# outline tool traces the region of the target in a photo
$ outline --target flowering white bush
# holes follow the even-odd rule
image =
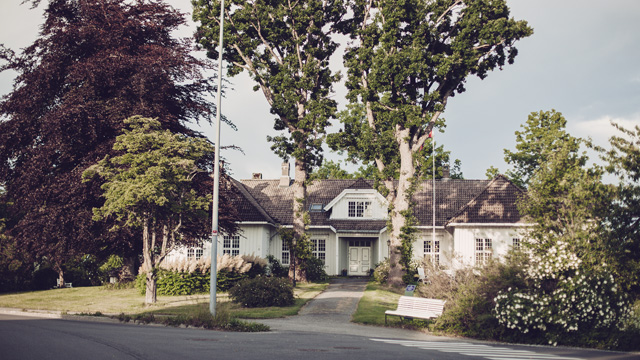
[[[630,314],[630,308],[626,295],[620,291],[605,263],[598,269],[587,269],[575,253],[569,250],[567,242],[557,241],[544,253],[530,254],[530,263],[525,279],[528,285],[525,289],[508,288],[506,292],[500,292],[495,299],[494,313],[500,324],[525,334],[536,331],[551,344],[555,345],[565,335],[583,330],[604,329],[623,326]]]

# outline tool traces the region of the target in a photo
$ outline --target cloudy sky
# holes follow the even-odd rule
[[[444,115],[448,125],[445,132],[435,139],[461,161],[464,178],[484,178],[487,167],[495,166],[504,171],[507,167],[503,160],[505,148],[514,149],[516,132],[532,111],[556,109],[567,117],[569,130],[574,136],[590,137],[603,146],[614,132],[608,122],[613,120],[628,126],[640,124],[640,0],[507,0],[514,18],[527,20],[534,29],[534,35],[517,43],[519,54],[514,64],[489,74],[485,80],[469,79],[466,92],[451,99]],[[273,118],[261,93],[252,91],[253,85],[245,75],[230,79],[233,88],[223,100],[222,111],[239,127],[237,132],[223,126],[221,144],[241,146],[245,154],[230,150],[222,154],[229,162],[235,178],[249,178],[253,172],[262,172],[265,178],[279,178],[281,160],[271,152],[266,136],[277,134],[272,128]],[[31,10],[19,0],[0,0],[0,42],[15,50],[28,46],[38,34],[38,27],[42,22],[42,9]],[[13,74],[3,73],[0,77],[0,95],[11,91]],[[190,0],[167,0],[171,4],[185,12],[190,12]],[[341,84],[335,88],[334,98],[344,107],[346,90]],[[212,126],[198,128],[213,140],[214,134]],[[193,26],[182,30],[182,36],[190,36]],[[340,55],[333,60],[336,70],[340,69]],[[335,154],[327,153],[327,157],[335,160],[340,158]],[[337,131],[339,125],[336,121],[329,131]]]

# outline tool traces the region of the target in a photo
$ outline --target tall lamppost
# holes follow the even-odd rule
[[[218,226],[219,218],[218,214],[219,208],[219,193],[220,171],[220,139],[221,117],[221,101],[222,75],[223,39],[224,17],[225,0],[221,0],[220,9],[219,57],[218,59],[217,106],[215,145],[214,164],[214,175],[213,194],[212,217],[211,261],[210,294],[210,304],[209,308],[212,316],[216,316],[217,286],[217,254]]]

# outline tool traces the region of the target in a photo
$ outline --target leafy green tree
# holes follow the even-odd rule
[[[286,161],[292,156],[295,161],[295,181],[293,185],[294,242],[303,237],[305,230],[304,219],[307,177],[313,167],[320,166],[322,162],[322,145],[326,127],[336,111],[336,102],[330,97],[333,85],[340,77],[329,70],[329,59],[335,52],[337,44],[331,37],[335,25],[346,13],[344,2],[337,0],[322,1],[316,0],[299,2],[254,0],[250,1],[231,0],[226,2],[224,32],[224,58],[228,64],[227,75],[234,76],[245,70],[257,85],[253,89],[262,91],[275,117],[274,129],[289,133],[267,138],[273,143],[272,150]],[[197,34],[198,41],[208,52],[209,57],[218,58],[220,0],[195,0],[194,5],[194,20],[201,22]],[[295,279],[305,280],[293,246],[291,257],[291,276]],[[293,275],[293,269],[297,269],[298,274]]]
[[[436,125],[444,123],[440,117],[451,97],[465,90],[464,83],[469,76],[486,77],[489,71],[513,62],[517,52],[514,45],[517,40],[532,34],[532,30],[525,21],[516,21],[509,18],[509,10],[505,1],[417,0],[400,1],[390,0],[365,1],[353,0],[351,9],[354,19],[344,23],[343,31],[350,35],[353,44],[346,49],[345,62],[348,72],[348,97],[351,103],[363,103],[366,122],[359,126],[360,138],[342,142],[343,147],[365,162],[375,163],[390,207],[391,270],[388,282],[397,285],[401,283],[403,269],[400,263],[401,238],[410,241],[412,231],[407,222],[412,213],[410,203],[412,184],[421,176],[417,161],[420,150],[427,147],[429,136]]]
[[[524,273],[523,286],[505,289],[496,299],[495,314],[501,324],[510,329],[518,330],[527,341],[545,341],[551,344],[578,345],[582,341],[594,342],[599,341],[610,342],[619,335],[619,330],[628,318],[629,310],[627,297],[619,286],[622,279],[615,279],[609,256],[609,246],[602,230],[603,221],[613,198],[609,187],[601,182],[603,171],[600,167],[586,168],[588,157],[583,153],[578,153],[576,139],[568,135],[552,141],[552,146],[538,148],[540,153],[535,160],[535,168],[528,179],[528,193],[519,203],[520,212],[535,224],[527,235],[529,239],[525,243],[529,263]],[[534,145],[547,139],[532,138]]]
[[[621,133],[617,136],[613,136],[610,140],[611,149],[603,153],[602,157],[607,163],[606,170],[611,174],[618,176],[620,182],[615,188],[615,201],[611,201],[605,224],[607,230],[608,244],[607,248],[609,252],[612,266],[624,289],[638,299],[640,295],[640,235],[640,186],[638,182],[640,178],[640,127],[637,126],[633,129],[627,129],[615,123],[613,124]]]
[[[314,169],[308,177],[309,181],[324,179],[353,179],[354,175],[345,170],[340,167],[340,163],[325,159],[320,167]]]
[[[513,170],[509,170],[506,175],[517,185],[521,187],[526,188],[531,178],[535,172],[540,166],[548,161],[547,157],[554,153],[554,150],[567,147],[569,151],[577,153],[583,141],[570,135],[566,130],[566,120],[561,113],[555,110],[547,111],[532,112],[528,117],[526,124],[522,125],[523,131],[516,131],[516,151],[504,150],[506,162],[513,166]]]
[[[138,251],[134,239],[138,236],[125,229],[118,233],[106,231],[109,223],[92,221],[92,208],[101,206],[99,183],[81,183],[81,175],[86,168],[113,152],[112,146],[123,125],[122,119],[139,114],[160,118],[164,127],[177,133],[192,134],[185,124],[191,121],[208,120],[215,112],[208,97],[214,89],[210,81],[201,75],[207,64],[191,55],[193,47],[191,42],[173,37],[174,31],[186,22],[183,15],[160,1],[92,0],[50,0],[44,13],[45,21],[35,42],[18,54],[0,46],[0,70],[11,70],[17,73],[12,92],[0,99],[0,182],[5,186],[7,199],[12,202],[7,230],[19,245],[37,261],[46,257],[59,273],[59,281],[64,281],[63,264],[79,255],[91,253],[105,257],[113,253],[133,257]]]
[[[113,148],[122,155],[108,156],[85,171],[82,177],[87,181],[97,175],[104,179],[103,186],[105,202],[103,206],[94,209],[94,219],[114,218],[116,224],[114,229],[123,226],[142,229],[142,250],[143,260],[142,269],[146,274],[146,293],[145,300],[147,304],[156,302],[156,270],[160,263],[174,246],[184,242],[187,236],[183,230],[183,224],[208,218],[208,209],[211,199],[206,192],[198,192],[195,187],[196,177],[206,178],[211,171],[213,147],[206,139],[173,133],[169,130],[162,130],[161,124],[158,120],[134,116],[124,121],[131,129],[125,129],[123,134],[117,137]],[[221,227],[224,232],[229,233],[234,231],[234,223],[221,221]]]

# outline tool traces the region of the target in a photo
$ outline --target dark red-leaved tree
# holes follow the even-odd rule
[[[13,70],[17,72],[13,90],[0,100],[0,186],[4,186],[6,200],[12,203],[6,230],[36,259],[47,259],[58,272],[63,282],[63,264],[72,257],[87,253],[137,254],[135,237],[128,229],[118,233],[108,233],[109,224],[92,222],[92,208],[102,206],[100,183],[82,183],[81,172],[111,152],[115,138],[124,126],[124,119],[134,115],[158,118],[164,127],[174,132],[200,136],[186,127],[186,123],[210,120],[215,110],[207,98],[214,90],[212,82],[201,74],[207,64],[192,55],[192,42],[177,38],[171,33],[184,23],[184,15],[160,1],[144,0],[50,0],[45,11],[45,22],[36,41],[18,54],[0,46],[1,70]],[[196,235],[206,236],[207,230],[203,227],[193,227]],[[221,218],[221,227],[232,226],[230,219]]]

